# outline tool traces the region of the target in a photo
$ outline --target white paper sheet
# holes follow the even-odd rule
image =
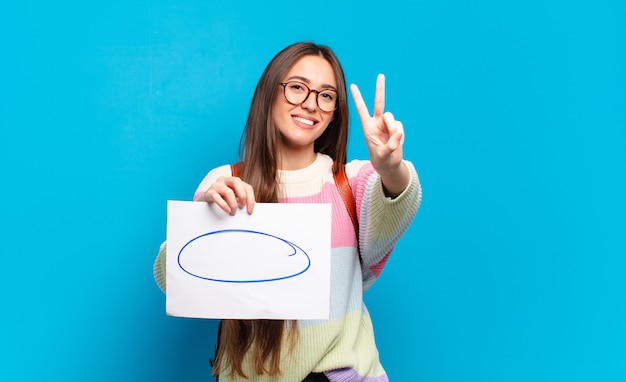
[[[228,215],[216,205],[203,202],[168,201],[167,227],[166,294],[166,311],[168,315],[195,318],[266,319],[325,319],[329,317],[330,285],[331,209],[329,204],[302,204],[256,203],[252,216],[241,208],[235,216]]]

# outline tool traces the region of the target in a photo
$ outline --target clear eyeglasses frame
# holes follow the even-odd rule
[[[290,81],[286,82],[281,82],[280,85],[283,86],[285,100],[289,103],[295,106],[300,105],[306,101],[311,93],[315,93],[316,97],[316,103],[319,110],[325,113],[331,113],[337,109],[337,92],[332,89],[326,89],[322,90],[312,89],[304,83],[297,81]]]

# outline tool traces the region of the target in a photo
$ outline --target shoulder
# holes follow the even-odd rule
[[[224,176],[232,176],[231,168],[231,164],[227,164],[212,169],[206,174],[198,186],[194,195],[194,201],[199,194],[203,194],[219,177]]]
[[[210,182],[209,185],[210,184],[214,183],[217,179],[218,178],[222,176],[230,176],[232,175],[231,166],[230,164],[226,164],[214,168],[209,171],[204,177],[201,183]]]
[[[356,159],[349,161],[346,165],[346,172],[350,178],[355,177],[368,177],[377,172],[373,167],[372,163],[368,160],[360,160]],[[409,169],[412,174],[416,172],[412,162],[407,160],[403,160]]]
[[[349,178],[368,178],[376,172],[369,160],[360,160],[356,159],[349,161],[346,165],[346,173]]]
[[[228,176],[232,175],[231,168],[231,164],[225,164],[220,166],[219,166],[210,170],[207,175],[208,176],[212,175],[216,175],[216,177],[223,176]]]

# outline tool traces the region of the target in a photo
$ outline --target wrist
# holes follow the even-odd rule
[[[393,198],[397,197],[399,195],[407,188],[410,181],[410,174],[406,164],[402,161],[398,167],[393,170],[387,171],[383,174],[379,173],[385,196]]]

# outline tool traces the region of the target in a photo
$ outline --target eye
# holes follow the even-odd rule
[[[301,93],[306,91],[307,90],[303,84],[296,82],[292,82],[288,83],[289,90],[290,90],[297,93]]]
[[[320,93],[319,94],[321,98],[321,99],[327,102],[331,102],[335,100],[336,94],[333,92],[328,91],[324,91]]]

